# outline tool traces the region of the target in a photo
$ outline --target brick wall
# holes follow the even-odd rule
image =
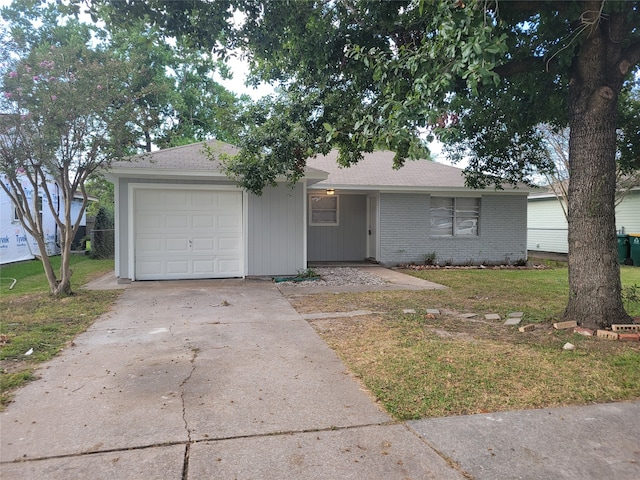
[[[405,263],[423,263],[425,255],[435,251],[438,264],[514,263],[526,259],[527,213],[527,200],[526,193],[505,195],[495,194],[482,194],[480,209],[479,235],[472,237],[430,237],[430,196],[426,194],[409,193],[405,194],[386,193],[380,195],[380,254],[379,259],[383,264],[390,265]]]

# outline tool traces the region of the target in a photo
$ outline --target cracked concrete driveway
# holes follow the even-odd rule
[[[458,479],[463,477],[404,424],[395,424],[364,392],[336,356],[292,308],[272,283],[261,281],[221,280],[213,281],[147,282],[133,284],[123,293],[111,313],[102,317],[68,349],[37,372],[41,378],[17,392],[15,403],[0,415],[2,479],[97,479],[328,478],[411,478]]]

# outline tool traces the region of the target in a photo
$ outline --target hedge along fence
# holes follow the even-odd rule
[[[102,206],[96,216],[95,225],[91,235],[91,257],[97,259],[113,258],[115,249],[115,235],[113,214]]]

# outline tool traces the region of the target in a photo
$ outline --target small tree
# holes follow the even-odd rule
[[[113,160],[126,154],[132,140],[129,130],[130,107],[134,95],[128,83],[127,65],[114,59],[104,51],[89,49],[83,41],[76,39],[65,44],[43,45],[34,48],[4,74],[0,98],[3,115],[0,124],[0,172],[6,176],[6,183],[0,185],[14,203],[18,217],[26,230],[38,243],[45,272],[52,295],[67,295],[72,293],[70,264],[71,246],[88,202],[85,181],[96,169],[105,167]],[[46,253],[43,227],[36,202],[28,202],[21,182],[26,178],[34,191],[43,191],[60,232],[61,266],[57,276]],[[72,218],[71,205],[73,199],[79,192],[84,201],[76,217]],[[61,212],[56,209],[57,195],[61,197]],[[60,193],[50,190],[51,183],[56,183]]]

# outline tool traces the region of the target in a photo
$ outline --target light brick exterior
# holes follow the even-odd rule
[[[521,194],[482,194],[480,206],[479,235],[472,237],[434,237],[430,235],[430,195],[417,193],[381,193],[380,198],[380,252],[379,261],[385,265],[395,265],[405,263],[423,263],[425,255],[435,251],[437,262],[442,265],[517,263],[527,259],[526,243],[527,239],[527,193]]]

